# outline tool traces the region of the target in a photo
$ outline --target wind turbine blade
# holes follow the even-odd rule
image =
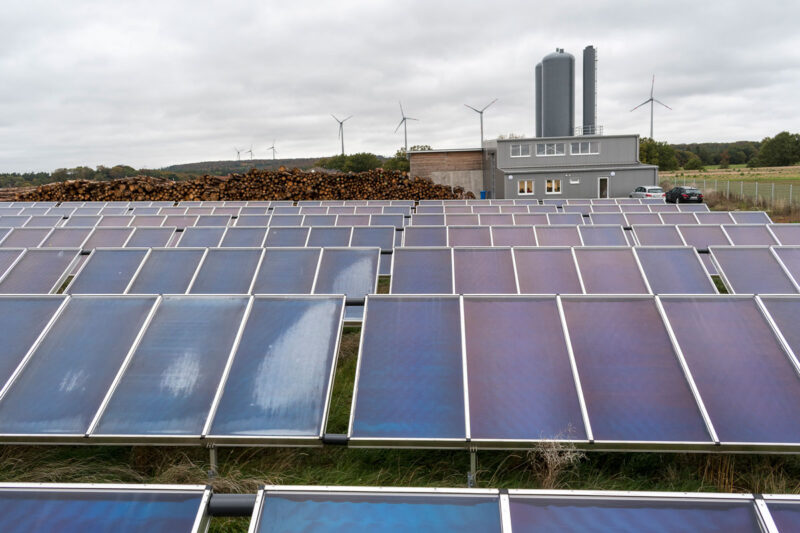
[[[672,110],[672,108],[663,103],[656,99],[653,99],[653,101],[665,107],[670,110]]]
[[[632,109],[631,108],[631,112],[651,102],[653,100],[652,98],[645,101]]]
[[[499,99],[495,98],[494,100],[484,107],[481,111],[482,112],[489,108],[492,105]]]
[[[350,119],[351,117],[352,119],[352,115],[350,116],[349,116],[342,121],[343,122],[344,122]]]
[[[399,100],[399,104],[401,112],[401,116],[405,117],[404,112],[402,105],[402,104]]]
[[[405,117],[406,120],[410,120],[419,121],[419,119],[410,117]]]
[[[341,122],[335,115],[331,114],[331,115],[337,122]]]
[[[654,83],[655,75],[653,75],[652,80],[651,87],[651,91],[650,95],[651,99],[653,98],[654,94]]]
[[[406,120],[405,116],[399,123],[397,127],[395,128],[394,132],[396,133]]]
[[[470,109],[471,109],[476,112],[480,113],[481,111],[467,104],[463,104]]]

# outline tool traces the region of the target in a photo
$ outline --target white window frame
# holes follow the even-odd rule
[[[517,144],[510,144],[510,158],[531,157],[531,145],[528,143],[521,143]],[[514,154],[514,149],[516,146],[519,150],[518,156]],[[527,154],[523,154],[523,147],[527,147]]]
[[[570,154],[573,155],[583,156],[588,155],[600,155],[600,141],[571,141],[570,144]],[[582,145],[584,144],[588,144],[588,151],[583,152]],[[578,145],[578,151],[574,150],[575,145]],[[596,152],[592,150],[593,145],[596,149]]]
[[[566,155],[566,143],[562,142],[553,142],[551,143],[537,143],[536,148],[536,157],[560,157]],[[560,147],[562,153],[558,153]],[[540,152],[540,147],[544,147],[541,149],[544,150]]]
[[[562,188],[561,179],[547,179],[545,183],[545,194],[550,195],[558,195],[562,194]],[[551,184],[554,185],[554,182],[558,182],[558,191],[551,191],[547,190],[551,188]]]
[[[517,182],[517,196],[527,196],[535,194],[535,179],[518,179]],[[530,188],[531,192],[520,192],[520,184],[525,182],[530,182]]]

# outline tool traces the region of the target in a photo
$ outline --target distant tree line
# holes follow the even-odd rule
[[[768,137],[759,142],[753,141],[740,141],[728,143],[709,143],[669,144],[648,138],[640,138],[640,161],[647,164],[658,165],[660,170],[668,171],[682,168],[686,170],[701,170],[707,165],[718,165],[722,168],[727,168],[731,165],[745,165],[753,167],[789,166],[800,163],[800,135],[784,131],[773,137]]]
[[[337,170],[343,172],[361,172],[378,168],[408,172],[410,168],[408,159],[404,148],[400,148],[392,158],[386,158],[370,153],[359,153],[347,155],[339,155],[322,159],[317,162],[317,166],[331,170]],[[432,149],[429,145],[415,145],[410,148],[410,151],[419,151]]]
[[[103,181],[140,175],[145,175],[175,180],[183,180],[195,178],[198,174],[182,173],[151,169],[138,169],[125,165],[116,165],[112,167],[106,167],[101,165],[94,169],[84,166],[67,169],[63,168],[57,169],[51,173],[47,172],[13,173],[0,173],[0,187],[15,187],[36,186],[49,183],[76,180]]]

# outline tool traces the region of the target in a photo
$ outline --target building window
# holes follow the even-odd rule
[[[600,153],[600,143],[597,141],[582,141],[578,142],[571,142],[571,155],[596,155]]]
[[[537,143],[536,148],[536,156],[561,156],[565,155],[565,143]]]
[[[518,195],[530,195],[534,194],[534,180],[518,180]]]
[[[531,154],[531,144],[512,144],[511,147],[510,157],[529,157]]]
[[[546,182],[546,194],[561,194],[561,179],[547,179]]]

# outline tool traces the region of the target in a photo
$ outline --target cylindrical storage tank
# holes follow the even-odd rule
[[[572,136],[574,132],[574,56],[560,49],[545,56],[542,62],[542,137]]]
[[[596,75],[597,71],[596,66],[596,49],[590,45],[585,48],[583,52],[583,134],[595,134],[597,123],[597,111],[596,94],[597,90],[596,81]]]
[[[534,115],[535,123],[536,137],[542,137],[542,64],[540,61],[535,68],[535,117]]]

